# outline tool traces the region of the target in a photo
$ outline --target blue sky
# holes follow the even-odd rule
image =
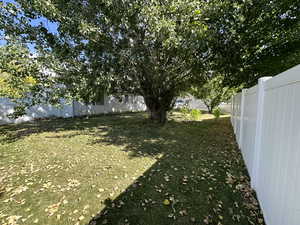
[[[45,28],[50,32],[53,33],[57,33],[57,29],[58,25],[57,23],[50,22],[50,21],[43,17],[39,18],[35,20],[32,20],[31,23],[34,26],[40,25],[41,22]],[[13,0],[1,0],[5,3],[15,3],[15,1]],[[0,45],[2,45],[6,44],[5,40],[1,40],[0,38]],[[29,45],[30,50],[33,51],[34,51],[34,49],[33,45]],[[3,31],[0,30],[0,36],[3,35]]]

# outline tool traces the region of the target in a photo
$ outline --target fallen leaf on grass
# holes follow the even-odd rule
[[[74,179],[68,179],[68,183],[69,181],[68,186],[72,187],[76,187],[80,185],[80,182],[78,180]]]
[[[59,203],[48,206],[45,210],[45,212],[49,213],[48,214],[48,216],[51,216],[55,214],[58,210],[61,203],[60,201]]]
[[[11,196],[12,197],[16,195],[26,191],[27,189],[28,191],[28,187],[26,186],[20,186],[14,190]]]
[[[23,216],[14,215],[13,216],[9,216],[7,219],[8,225],[17,225],[17,221]]]
[[[163,204],[168,206],[169,204],[170,206],[170,201],[167,199],[166,198],[163,202]]]

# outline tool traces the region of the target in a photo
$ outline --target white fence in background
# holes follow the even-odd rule
[[[146,107],[144,103],[143,97],[139,96],[133,96],[123,97],[122,101],[112,96],[104,96],[104,104],[95,104],[97,105],[92,104],[86,105],[76,101],[69,103],[63,100],[62,99],[60,107],[56,107],[51,105],[40,105],[34,106],[26,110],[26,115],[23,116],[16,119],[12,119],[8,118],[8,115],[14,112],[14,104],[8,99],[4,98],[0,98],[0,124],[15,123],[19,123],[33,120],[33,119],[54,117],[58,117],[65,118],[77,116],[92,115],[111,113],[120,112],[128,112],[145,111]]]
[[[231,120],[238,144],[241,150],[248,170],[251,178],[251,183],[257,194],[265,219],[267,225],[300,225],[300,65],[299,65],[273,78],[267,77],[259,79],[258,85],[249,89],[245,89],[240,93],[233,97],[232,102],[232,116]]]
[[[142,96],[124,96],[121,100],[113,96],[104,96],[104,104],[91,104],[87,105],[76,101],[69,103],[63,100],[62,99],[60,107],[56,107],[51,105],[39,105],[31,107],[27,110],[25,115],[16,119],[12,119],[8,118],[8,115],[14,112],[14,105],[9,99],[5,98],[0,98],[0,124],[15,123],[19,123],[34,120],[32,119],[55,117],[65,118],[77,116],[93,115],[110,113],[121,112],[129,112],[146,111],[146,105],[144,104],[144,100]],[[188,108],[194,109],[207,110],[207,108],[201,100],[197,99],[191,96],[184,98],[178,98],[185,102],[188,102]],[[223,103],[219,106],[223,113],[230,113],[231,109],[231,104]]]

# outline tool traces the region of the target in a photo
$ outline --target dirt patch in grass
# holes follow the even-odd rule
[[[86,119],[47,120],[15,125],[0,126],[0,224],[45,224],[49,225],[67,224],[152,225],[181,224],[213,224],[217,225],[252,224],[264,224],[254,193],[249,186],[249,179],[243,161],[235,143],[229,117],[223,117],[216,120],[210,115],[202,115],[202,121],[186,121],[179,112],[175,112],[168,123],[162,127],[148,122],[144,113],[103,116]]]

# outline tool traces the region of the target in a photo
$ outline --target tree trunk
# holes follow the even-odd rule
[[[207,108],[209,113],[212,114],[213,111],[213,107],[211,105],[204,101],[204,105],[205,104]]]
[[[163,104],[160,100],[159,98],[149,97],[144,97],[145,103],[147,107],[149,114],[149,118],[154,122],[160,123],[161,124],[165,124],[167,120],[167,113],[170,103],[168,103],[168,105]]]
[[[165,124],[167,120],[167,111],[162,109],[149,109],[150,119],[161,124]]]

